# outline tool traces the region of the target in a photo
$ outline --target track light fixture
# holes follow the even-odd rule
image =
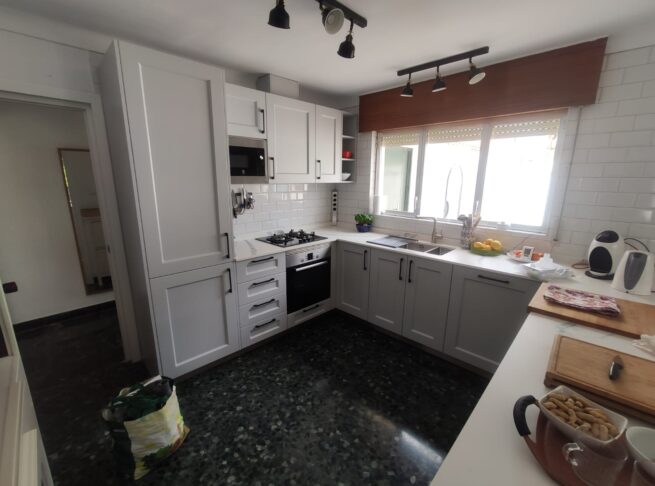
[[[470,57],[469,59],[469,85],[474,85],[481,81],[486,77],[486,73],[474,65]]]
[[[437,65],[436,76],[435,81],[432,87],[432,92],[438,92],[446,90],[447,87],[446,84],[441,77],[439,71],[440,67],[438,66]]]
[[[350,28],[345,40],[340,45],[337,52],[339,56],[349,59],[355,58],[355,47],[353,43],[353,32],[354,24],[364,29],[367,25],[367,19],[357,13],[344,5],[337,0],[316,0],[319,4],[323,26],[328,34],[334,34],[340,31],[345,20],[350,21]],[[290,23],[289,14],[285,11],[284,0],[276,0],[276,6],[270,11],[269,16],[268,24],[274,27],[284,29],[290,29]]]
[[[414,66],[397,71],[398,76],[410,75],[409,79],[406,85],[401,92],[401,96],[410,98],[413,94],[410,81],[413,73],[437,67],[435,81],[432,87],[432,92],[439,92],[446,89],[446,84],[440,75],[440,66],[467,59],[469,60],[469,69],[468,82],[470,86],[478,83],[485,78],[486,73],[474,65],[471,59],[475,56],[486,54],[489,52],[489,46],[483,47],[419,65]]]
[[[269,16],[268,25],[278,28],[283,29],[290,29],[290,19],[289,15],[286,11],[284,5],[284,0],[276,0],[276,6],[270,11]]]
[[[320,5],[322,21],[325,31],[329,34],[335,34],[339,32],[343,25],[344,21],[344,14],[342,10],[338,8],[325,7],[321,1]]]
[[[337,52],[339,56],[345,58],[350,59],[355,57],[355,47],[352,41],[353,37],[352,35],[353,27],[353,23],[351,20],[349,33],[347,35],[345,40],[340,45]]]
[[[401,97],[413,97],[413,90],[411,86],[411,74],[410,72],[408,79],[408,80],[405,86],[401,92]]]

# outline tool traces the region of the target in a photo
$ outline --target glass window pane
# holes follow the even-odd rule
[[[421,215],[454,220],[461,214],[470,214],[473,210],[481,141],[481,127],[460,127],[449,129],[439,128],[430,130],[426,147],[421,192]]]
[[[483,200],[481,210],[482,219],[486,221],[525,226],[543,227],[547,204],[560,119],[555,120],[541,120],[537,122],[496,125],[493,130],[490,145],[485,177]]]
[[[378,140],[380,153],[380,162],[379,166],[380,174],[380,185],[378,192],[381,197],[380,210],[386,210],[408,212],[414,212],[414,201],[416,193],[416,185],[418,161],[419,132],[407,132],[395,133],[381,133]]]

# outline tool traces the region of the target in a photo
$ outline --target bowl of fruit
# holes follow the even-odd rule
[[[477,241],[471,244],[470,251],[473,253],[484,256],[496,256],[502,254],[503,250],[502,243],[498,240],[488,238],[483,241]]]

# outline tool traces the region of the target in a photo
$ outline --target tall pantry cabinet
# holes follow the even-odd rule
[[[230,191],[224,88],[224,73],[222,69],[116,40],[105,55],[101,69],[102,92],[123,233],[126,248],[142,356],[151,372],[176,377],[239,350],[239,337],[233,255],[232,221],[229,197]]]

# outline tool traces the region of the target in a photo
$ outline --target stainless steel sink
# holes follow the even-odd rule
[[[423,242],[410,242],[400,248],[406,249],[414,251],[436,255],[444,255],[453,250],[454,248]]]

